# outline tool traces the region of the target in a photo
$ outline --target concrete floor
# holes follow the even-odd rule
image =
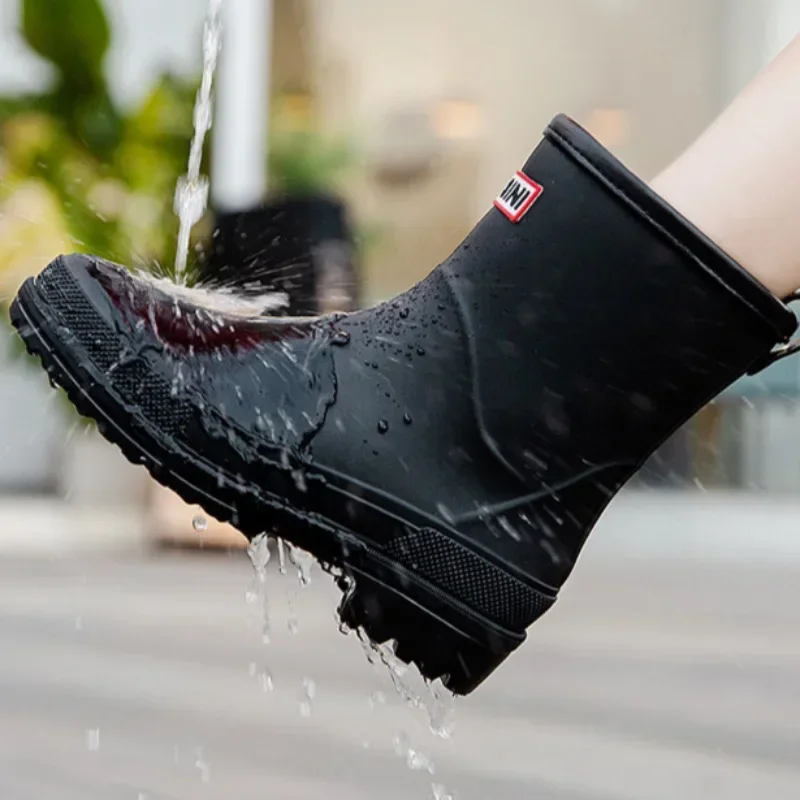
[[[588,551],[555,609],[531,630],[529,642],[475,695],[455,702],[453,736],[447,741],[430,733],[425,710],[405,704],[394,690],[387,668],[369,664],[357,639],[340,635],[333,619],[336,592],[317,571],[310,587],[301,589],[294,577],[268,573],[272,643],[262,644],[263,604],[245,601],[253,574],[244,554],[162,554],[112,558],[0,559],[0,797],[4,800],[189,800],[434,798],[434,782],[440,798],[524,798],[534,800],[797,800],[800,786],[800,560],[782,555],[753,561],[741,547],[719,559],[662,552],[620,561],[618,550],[628,518],[630,538],[637,537],[637,514],[627,511],[615,520],[617,535]],[[266,691],[265,667],[273,674],[274,690]]]

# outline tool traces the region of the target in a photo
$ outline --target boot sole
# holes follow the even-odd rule
[[[382,553],[339,524],[285,505],[281,498],[258,486],[247,487],[208,466],[153,426],[113,413],[122,406],[108,389],[106,378],[87,362],[78,363],[58,335],[58,324],[37,291],[34,280],[27,280],[10,307],[10,318],[30,354],[39,358],[52,384],[63,389],[79,413],[96,421],[100,434],[117,446],[131,463],[143,465],[156,481],[177,493],[187,503],[199,506],[221,522],[229,522],[251,539],[265,530],[265,519],[293,544],[311,552],[326,571],[334,575],[345,594],[338,611],[345,626],[363,631],[373,643],[395,642],[395,655],[403,662],[416,665],[426,680],[440,679],[453,694],[466,695],[475,689],[525,638],[525,634],[504,629]],[[222,499],[221,494],[236,498],[235,505]],[[406,524],[407,529],[419,530],[413,523]]]

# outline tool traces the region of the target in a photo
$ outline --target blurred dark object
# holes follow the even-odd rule
[[[250,211],[219,213],[216,217],[215,228],[207,260],[199,267],[198,280],[209,286],[233,286],[249,295],[274,291],[287,293],[289,304],[281,313],[298,316],[356,309],[360,303],[360,285],[354,237],[344,202],[335,197],[321,195],[306,197],[280,197]]]
[[[220,210],[214,216],[214,231],[206,256],[198,266],[197,278],[201,283],[213,287],[235,287],[242,292],[255,295],[267,292],[285,292],[290,303],[278,313],[299,316],[353,310],[360,305],[359,248],[346,203],[339,194],[341,177],[357,164],[354,151],[347,140],[325,134],[316,129],[310,98],[303,95],[287,95],[276,98],[269,148],[265,150],[271,196],[257,208],[236,211]]]

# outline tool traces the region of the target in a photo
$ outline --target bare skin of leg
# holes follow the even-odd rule
[[[652,182],[652,188],[735,259],[778,297],[783,297],[800,288],[800,37],[797,37],[779,56],[758,75],[711,126],[675,161]]]

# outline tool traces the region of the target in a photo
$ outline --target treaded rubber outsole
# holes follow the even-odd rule
[[[160,438],[140,424],[127,426],[129,434],[103,409],[103,400],[113,402],[99,377],[91,375],[85,364],[68,365],[69,351],[61,343],[47,314],[40,309],[34,282],[30,280],[25,283],[10,308],[10,318],[30,354],[40,359],[52,385],[62,388],[79,413],[95,421],[101,434],[118,448],[131,463],[143,465],[157,482],[176,492],[187,503],[199,506],[221,522],[231,523],[251,539],[264,531],[267,518],[290,542],[312,552],[325,570],[334,575],[345,593],[338,613],[349,628],[361,629],[373,643],[395,642],[395,655],[402,661],[415,664],[427,680],[440,679],[453,693],[465,695],[472,691],[524,640],[524,634],[515,634],[501,629],[398,564],[363,544],[355,535],[323,519],[303,514],[289,507],[259,487],[257,499],[242,490],[241,486],[221,475],[206,474],[176,447],[171,451]],[[199,487],[205,481],[217,489],[240,495],[234,506]],[[330,545],[321,549],[320,542]]]

